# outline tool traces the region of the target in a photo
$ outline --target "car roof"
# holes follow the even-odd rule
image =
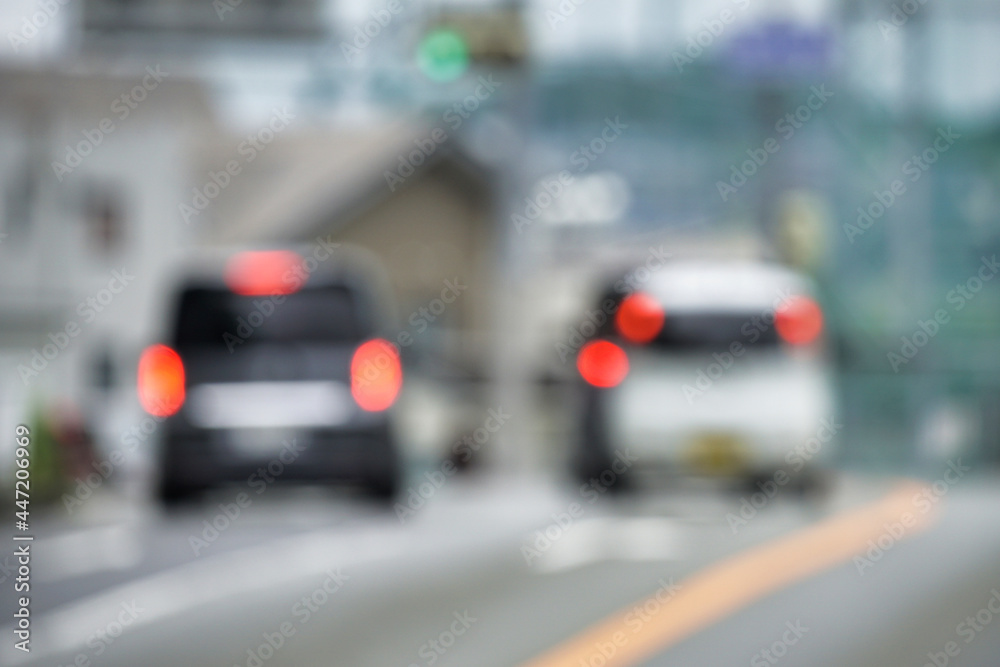
[[[392,330],[395,326],[395,307],[388,279],[381,264],[371,252],[357,245],[343,243],[338,245],[334,256],[319,254],[315,244],[219,247],[202,248],[189,254],[185,261],[174,267],[167,291],[171,296],[165,304],[169,310],[165,321],[172,323],[181,295],[190,290],[210,290],[231,291],[224,278],[225,267],[231,258],[244,252],[289,250],[304,258],[319,258],[319,262],[310,262],[307,281],[299,290],[304,291],[327,287],[341,287],[347,289],[360,298],[365,308],[372,309],[377,330]]]

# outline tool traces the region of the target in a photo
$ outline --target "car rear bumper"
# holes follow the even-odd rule
[[[611,430],[611,440],[616,447],[628,449],[637,459],[641,467],[670,468],[682,472],[716,474],[755,474],[784,469],[790,472],[827,463],[833,455],[836,444],[832,439],[818,438],[816,432],[793,433],[776,431],[772,433],[719,429],[642,432],[634,430]]]
[[[186,429],[182,432],[168,432],[164,440],[163,459],[163,477],[175,486],[204,487],[219,483],[244,483],[259,490],[276,483],[299,482],[323,483],[345,481],[366,481],[390,478],[398,474],[399,464],[398,456],[388,424],[361,430],[298,429],[283,433],[252,433],[249,429],[243,432],[226,429]],[[246,447],[240,438],[262,440],[252,447]]]
[[[668,469],[681,474],[752,475],[783,469],[790,473],[809,467],[824,466],[835,456],[840,426],[831,415],[834,409],[826,394],[817,392],[813,401],[801,401],[785,410],[772,410],[769,418],[764,410],[741,419],[740,410],[718,403],[714,411],[707,413],[662,402],[654,409],[635,410],[630,396],[617,388],[610,390],[585,390],[589,398],[583,427],[585,443],[580,454],[604,460],[620,449],[635,458],[638,468]]]

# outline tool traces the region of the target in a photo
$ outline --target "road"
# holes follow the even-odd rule
[[[690,483],[632,494],[588,493],[541,478],[506,480],[491,476],[452,479],[402,522],[391,508],[314,491],[286,492],[274,488],[225,522],[239,490],[223,490],[196,506],[170,513],[108,494],[70,518],[60,509],[38,522],[32,567],[32,653],[26,657],[5,640],[0,657],[3,665],[240,666],[384,666],[567,667],[615,665],[935,665],[997,666],[1000,648],[1000,579],[1000,487],[992,477],[943,472],[924,481],[842,474],[824,501],[802,501],[783,488],[770,498]],[[3,613],[9,619],[13,602],[5,590]],[[224,527],[213,537],[204,521]]]

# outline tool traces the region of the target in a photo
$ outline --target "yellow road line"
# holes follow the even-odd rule
[[[903,539],[929,526],[935,513],[915,511],[914,497],[926,487],[916,482],[903,482],[880,500],[835,516],[784,537],[733,556],[703,570],[682,581],[675,596],[663,605],[637,629],[631,605],[520,667],[579,667],[583,665],[600,664],[606,667],[628,667],[637,664],[760,599],[783,588],[865,553],[872,542],[887,534],[886,524],[902,522],[904,516],[909,514]],[[607,655],[609,642],[614,648],[613,655]]]

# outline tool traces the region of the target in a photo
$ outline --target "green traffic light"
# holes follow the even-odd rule
[[[419,67],[428,77],[436,81],[443,82],[451,81],[462,75],[468,67],[469,61],[467,45],[462,35],[452,29],[435,29],[426,35],[419,45],[417,57]]]

